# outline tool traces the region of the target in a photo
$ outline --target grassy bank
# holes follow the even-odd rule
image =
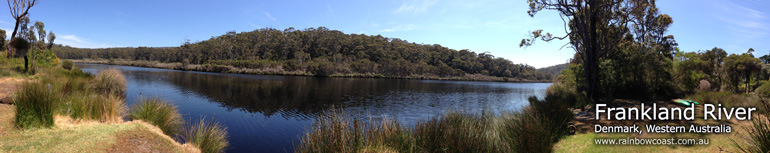
[[[317,76],[313,74],[300,71],[287,71],[271,68],[258,69],[234,67],[229,65],[207,64],[192,64],[184,65],[181,63],[166,63],[154,61],[116,59],[112,60],[104,59],[72,59],[73,62],[79,63],[102,64],[117,65],[143,67],[180,70],[209,72],[226,73],[254,74],[263,75],[278,75],[301,76]],[[364,74],[359,73],[341,74],[334,73],[325,76],[334,77],[369,78],[381,78],[404,79],[442,80],[465,81],[480,81],[503,82],[549,82],[552,80],[532,80],[513,78],[497,77],[478,74],[466,74],[462,76],[444,77],[433,75],[421,75],[399,76],[388,76],[381,74],[374,74],[370,73]]]
[[[157,111],[160,107],[153,106],[143,107],[148,110],[142,117],[131,116],[131,121],[123,121],[129,109],[125,104],[125,97],[126,83],[125,78],[119,70],[113,69],[102,70],[95,76],[84,73],[75,66],[64,64],[50,64],[46,66],[36,66],[33,71],[17,70],[11,66],[4,65],[0,68],[1,72],[11,72],[4,77],[11,77],[25,80],[15,84],[12,93],[3,93],[12,95],[12,105],[0,104],[0,148],[1,152],[160,152],[201,152],[201,148],[205,148],[204,152],[220,152],[227,147],[226,129],[216,124],[208,124],[201,126],[191,126],[186,129],[202,129],[213,130],[219,133],[219,139],[212,139],[211,144],[189,142],[184,145],[177,141],[177,134],[165,131],[172,131],[183,130],[181,116],[173,105],[168,105],[174,111]],[[0,63],[11,65],[20,65],[19,61],[11,59],[0,59]],[[157,122],[164,116],[176,116],[176,122]],[[187,137],[207,139],[213,137],[205,134],[195,133]],[[167,115],[157,115],[157,113],[167,113]]]

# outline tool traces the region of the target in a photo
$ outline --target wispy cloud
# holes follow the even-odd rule
[[[396,13],[407,13],[418,14],[423,13],[428,11],[428,9],[437,3],[437,0],[413,0],[409,1],[404,1],[400,7],[393,12]]]
[[[59,37],[66,40],[68,40],[78,42],[82,42],[82,40],[78,37],[74,35],[63,35]]]
[[[117,47],[117,46],[106,44],[104,43],[96,42],[86,39],[81,38],[75,35],[70,34],[72,35],[61,35],[57,37],[60,39],[56,39],[55,43],[74,47],[83,48],[100,48]]]
[[[269,13],[265,12],[264,11],[265,16],[269,19],[273,21],[276,21],[276,18],[272,17]]]
[[[718,19],[724,21],[725,24],[721,25],[735,34],[736,34],[746,41],[751,41],[769,36],[770,36],[770,20],[768,16],[767,12],[760,11],[746,6],[729,1],[722,1],[717,4],[713,4],[723,13],[718,13],[713,16]],[[740,11],[734,11],[736,10],[742,10]]]
[[[379,31],[382,32],[390,32],[405,31],[409,31],[413,30],[417,28],[417,25],[411,24],[407,24],[405,25],[398,25],[391,28],[383,29]]]

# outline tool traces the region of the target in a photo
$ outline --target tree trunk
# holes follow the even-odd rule
[[[28,58],[26,55],[22,58],[24,58],[25,64],[25,71],[28,72],[29,71],[28,62]]]

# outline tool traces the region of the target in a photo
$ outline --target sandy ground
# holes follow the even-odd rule
[[[21,86],[21,84],[26,80],[22,79],[9,77],[3,77],[1,78],[0,79],[0,103],[8,104],[11,103],[11,97],[13,93],[14,92],[15,92],[17,88]]]

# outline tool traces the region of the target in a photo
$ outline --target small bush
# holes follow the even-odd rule
[[[204,153],[215,153],[222,152],[229,144],[227,139],[228,133],[225,127],[221,126],[219,123],[209,120],[201,119],[200,121],[191,125],[183,130],[180,136],[181,140],[187,143],[190,143],[196,146]]]
[[[76,93],[69,96],[69,101],[65,106],[67,114],[76,119],[97,120],[103,122],[122,122],[122,117],[126,110],[125,102],[122,98],[112,95],[103,96],[95,94],[81,93]]]
[[[68,60],[63,60],[62,64],[62,68],[69,70],[71,70],[72,69],[74,64],[73,63],[72,61]]]
[[[166,134],[171,136],[176,135],[182,126],[184,122],[181,116],[177,111],[177,107],[164,100],[156,98],[141,98],[139,103],[136,104],[132,109],[129,116],[132,120],[143,120],[148,122],[158,127]]]
[[[26,129],[36,127],[50,127],[54,125],[53,115],[55,110],[58,99],[57,95],[52,92],[49,85],[38,82],[25,82],[13,99],[16,106],[15,126],[21,129]]]
[[[116,95],[117,96],[124,97],[124,93],[126,89],[126,82],[125,78],[119,70],[112,68],[103,70],[96,75],[94,85],[95,90],[100,93]]]

